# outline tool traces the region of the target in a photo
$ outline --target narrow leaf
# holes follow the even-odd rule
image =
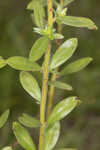
[[[26,72],[21,72],[20,75],[20,81],[23,87],[31,96],[37,100],[38,100],[38,103],[40,103],[41,97],[41,92],[38,84],[36,80],[30,73]]]
[[[36,63],[30,61],[26,58],[18,56],[16,56],[9,58],[7,61],[8,65],[17,70],[28,71],[40,71],[41,70],[40,66]]]
[[[8,146],[1,149],[2,150],[12,150],[12,147]]]
[[[29,58],[31,61],[38,61],[36,60],[40,59],[47,49],[48,48],[49,40],[47,37],[42,37],[36,41],[32,48],[30,53]]]
[[[49,117],[47,122],[49,123],[47,124],[51,124],[62,119],[66,116],[77,106],[79,102],[78,98],[74,97],[69,97],[65,99],[57,104],[53,110],[50,116],[51,117]]]
[[[78,42],[76,38],[71,38],[73,39],[70,39],[66,41],[61,45],[53,56],[51,61],[50,68],[51,70],[59,66],[69,59],[73,54],[76,49],[77,45]]]
[[[36,150],[35,144],[33,143],[32,139],[29,134],[27,130],[18,123],[16,122],[13,123],[13,128],[14,134],[19,144],[26,150]]]
[[[67,65],[60,73],[61,75],[65,75],[74,73],[79,71],[86,67],[93,59],[89,57],[85,57],[87,58],[83,58],[75,61]]]
[[[60,124],[61,123],[57,122],[53,124],[48,126],[46,129],[45,134],[45,145],[44,143],[45,147],[44,145],[44,150],[52,150],[56,144],[58,140],[60,132]]]
[[[66,6],[74,1],[75,0],[65,0],[64,2],[64,6]]]
[[[27,127],[33,128],[40,127],[40,121],[35,118],[30,116],[26,114],[22,114],[21,118],[20,116],[19,118],[20,119],[18,119],[21,124]]]
[[[49,82],[49,85],[52,85],[57,88],[66,90],[71,91],[72,89],[72,88],[69,84],[58,81],[52,81],[54,82]]]
[[[40,1],[34,1],[34,16],[35,22],[38,27],[43,28],[44,27],[44,23],[45,13],[44,9]]]
[[[2,128],[5,124],[8,118],[10,112],[9,109],[7,110],[3,113],[2,114],[0,117],[0,128]]]
[[[6,66],[6,60],[4,60],[1,56],[0,58],[0,68],[4,68],[2,67]]]
[[[57,17],[57,20],[61,22],[63,24],[76,27],[81,27],[85,28],[92,29],[96,30],[97,28],[97,27],[94,22],[90,19],[84,17],[80,17],[68,16],[64,16],[62,17]]]

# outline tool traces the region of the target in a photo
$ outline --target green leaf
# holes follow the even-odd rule
[[[18,123],[16,122],[13,123],[13,128],[14,134],[19,144],[26,150],[36,150],[35,144],[33,143],[32,139],[29,134],[27,130]]]
[[[42,5],[39,1],[34,1],[34,16],[35,22],[37,26],[43,28],[44,27],[44,23],[45,13],[44,9]]]
[[[66,6],[74,1],[75,0],[65,0],[64,2],[64,6]]]
[[[85,57],[87,58],[83,58],[75,61],[67,65],[60,73],[61,75],[65,75],[74,73],[79,71],[86,67],[93,59],[89,57]]]
[[[80,17],[68,16],[65,16],[61,17],[57,17],[57,20],[63,24],[75,27],[80,27],[81,29],[81,27],[85,28],[92,29],[96,30],[97,28],[97,27],[94,22],[90,19],[84,17]]]
[[[33,0],[32,1],[28,3],[27,8],[29,10],[34,10],[35,5],[34,5],[36,0]],[[47,4],[47,0],[37,0],[42,6],[48,5]]]
[[[1,56],[0,58],[0,68],[4,68],[2,67],[6,66],[6,60],[4,60]]]
[[[78,98],[74,97],[69,97],[60,102],[56,105],[48,119],[47,123],[50,124],[51,124],[62,119],[70,113],[79,103],[79,102]]]
[[[10,112],[9,109],[7,110],[3,113],[2,114],[0,117],[0,128],[2,128],[5,124],[8,118]]]
[[[23,113],[21,117],[18,118],[20,119],[18,119],[20,123],[27,127],[33,128],[40,127],[40,121],[35,118]]]
[[[44,150],[52,150],[56,144],[58,140],[60,132],[60,124],[61,123],[57,122],[53,124],[48,126],[45,131],[45,139]]]
[[[23,87],[31,96],[37,100],[38,100],[38,103],[40,103],[41,97],[41,92],[38,84],[36,80],[30,73],[26,72],[21,72],[20,75],[20,81]]]
[[[28,3],[27,8],[29,10],[34,10],[34,1],[32,0],[32,1]]]
[[[8,146],[1,149],[2,150],[12,150],[12,147]]]
[[[31,62],[36,61],[41,58],[42,55],[44,54],[48,47],[49,41],[50,40],[46,37],[42,37],[36,41],[31,50],[29,57],[30,61],[33,61]]]
[[[50,70],[51,70],[59,66],[68,60],[73,54],[76,49],[77,45],[78,42],[76,38],[71,38],[73,39],[70,39],[66,41],[61,45],[53,56],[51,62],[50,66]]]
[[[52,81],[54,82],[49,82],[49,85],[52,85],[57,88],[66,90],[71,91],[72,89],[72,87],[68,84],[58,81]]]
[[[17,70],[28,71],[40,71],[41,70],[40,66],[36,63],[29,61],[27,58],[18,56],[13,56],[15,57],[10,57],[7,61],[8,65]]]

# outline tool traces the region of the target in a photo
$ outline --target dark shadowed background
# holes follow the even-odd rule
[[[82,57],[89,56],[93,58],[93,62],[84,70],[78,73],[62,78],[62,81],[67,82],[73,86],[73,92],[68,92],[61,90],[56,89],[55,94],[55,104],[60,100],[70,95],[77,95],[82,101],[81,105],[77,108],[65,119],[61,122],[62,126],[61,131],[61,135],[56,147],[75,147],[81,150],[100,150],[100,29],[96,31],[89,30],[70,27],[63,27],[63,33],[66,39],[73,37],[77,37],[79,39],[79,43],[77,51],[69,61],[75,60]],[[30,1],[26,0],[17,1],[19,0],[0,0],[0,56],[7,58],[11,56],[28,56],[30,50],[34,42],[39,36],[32,31],[33,25],[30,16],[30,12],[25,9],[26,5]],[[21,85],[19,81],[19,71],[14,70],[8,66],[7,66],[0,70],[0,113],[2,113],[5,109],[10,108],[11,112],[8,123],[4,126],[2,130],[0,128],[0,148],[5,145],[9,145],[12,144],[13,146],[16,141],[11,129],[12,127],[12,121],[16,120],[21,113],[24,112],[39,117],[39,107],[31,97],[24,90]],[[100,0],[75,0],[70,6],[69,4],[69,9],[68,14],[76,16],[80,16],[87,17],[91,18],[96,24],[100,28]],[[32,129],[34,130],[29,130],[37,144],[38,140],[38,130]],[[20,149],[18,146],[14,149],[18,150]]]

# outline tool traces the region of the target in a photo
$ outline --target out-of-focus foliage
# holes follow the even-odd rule
[[[79,108],[70,115],[64,122],[62,121],[63,126],[62,129],[62,134],[56,148],[59,147],[63,148],[70,147],[77,147],[81,150],[100,150],[100,146],[99,142],[100,138],[100,133],[99,129],[100,125],[100,68],[100,29],[96,31],[91,31],[91,30],[75,28],[67,26],[68,27],[64,27],[63,32],[66,40],[72,37],[76,37],[79,39],[79,43],[78,48],[75,54],[69,61],[75,61],[81,57],[85,57],[89,56],[93,58],[93,62],[84,70],[76,74],[67,76],[61,78],[63,82],[67,82],[74,87],[73,92],[69,91],[63,91],[59,89],[55,89],[59,92],[55,92],[55,102],[56,104],[58,99],[63,99],[68,96],[73,95],[78,95],[83,101]],[[23,56],[27,57],[30,50],[36,38],[38,38],[38,34],[32,32],[33,24],[30,17],[30,12],[24,9],[29,1],[28,0],[14,1],[8,0],[4,1],[0,0],[0,5],[0,56],[3,56],[4,59],[15,55],[19,56]],[[7,66],[6,66],[0,70],[0,114],[9,107],[11,110],[11,115],[7,124],[5,125],[0,133],[0,148],[5,145],[11,143],[14,147],[16,143],[14,136],[11,130],[11,126],[12,120],[16,120],[22,112],[33,114],[36,116],[39,109],[38,105],[35,104],[32,97],[27,94],[22,88],[19,82],[19,78],[18,77],[19,73]],[[70,13],[73,16],[79,16],[88,17],[92,19],[97,25],[100,28],[100,13],[99,9],[100,5],[100,0],[77,0],[70,5],[69,6],[69,11],[66,13]],[[30,132],[37,142],[37,133],[34,129],[34,133],[30,128]],[[35,72],[34,75],[39,82],[39,78],[42,74],[38,75]],[[19,149],[17,145],[16,150]],[[66,64],[63,65],[66,66]]]

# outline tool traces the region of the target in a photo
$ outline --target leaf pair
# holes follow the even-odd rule
[[[31,50],[29,57],[29,59],[25,58],[26,57],[16,56],[12,57],[7,60],[7,64],[13,68],[18,70],[27,71],[40,71],[41,69],[41,67],[34,61],[38,61],[36,60],[40,59],[47,49],[48,48],[49,40],[47,37],[42,37],[36,41]],[[1,67],[5,65],[5,63],[3,59],[0,59],[2,61],[1,63]]]
[[[66,41],[61,45],[53,56],[51,61],[50,68],[51,70],[54,69],[59,66],[66,62],[73,54],[75,51],[77,47],[78,42],[76,38],[71,38],[73,39],[70,39]],[[71,63],[68,65],[62,70],[61,71],[59,74],[61,75],[65,75],[77,72],[81,70],[87,66],[92,60],[92,58],[88,57],[84,58],[83,58]]]
[[[18,123],[16,122],[14,122],[13,125],[13,130],[18,142],[24,149],[29,150],[35,150],[36,148],[34,143],[32,139],[27,130]],[[57,142],[60,134],[60,123],[58,122],[55,123],[46,127],[45,132],[45,139],[44,150],[49,150],[53,149]],[[25,124],[24,124],[25,126],[27,125]],[[25,118],[27,117],[26,115]],[[28,118],[29,120],[29,115]],[[22,123],[22,120],[21,121]]]
[[[52,112],[47,121],[47,127],[45,131],[45,139],[44,150],[52,150],[56,144],[58,140],[60,132],[60,123],[59,121],[69,114],[74,108],[78,105],[79,101],[76,97],[70,97],[66,99],[65,99],[56,105]]]
[[[76,97],[70,97],[66,99],[65,99],[55,106],[55,107],[52,112],[47,121],[47,126],[45,130],[45,137],[44,150],[52,150],[56,144],[58,140],[60,132],[60,125],[59,120],[63,119],[66,115],[67,115],[78,105],[79,101]],[[14,133],[20,145],[27,150],[27,149],[30,150],[34,150],[36,149],[33,141],[32,140],[32,139],[26,129],[19,124],[20,123],[15,122],[13,125],[13,127]],[[31,122],[33,122],[32,124],[36,127],[37,121],[35,118],[33,119],[34,118],[29,116],[25,114],[20,118],[19,117],[19,121],[26,126],[31,126]],[[35,119],[35,124],[34,121],[33,120]]]

